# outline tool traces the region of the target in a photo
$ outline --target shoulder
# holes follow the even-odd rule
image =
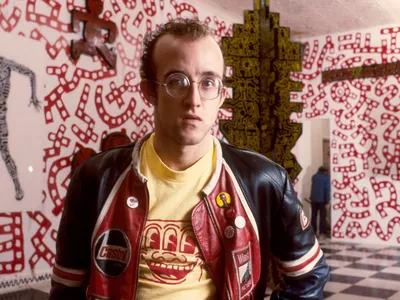
[[[324,178],[326,182],[330,182],[330,177],[329,176],[325,174],[324,177]]]
[[[265,168],[279,172],[285,172],[285,170],[278,164],[274,162],[265,156],[255,151],[247,149],[234,146],[221,141],[221,146],[223,154],[223,158],[228,162],[234,163],[239,161],[246,162],[250,166],[259,169],[257,168],[265,169]]]
[[[97,177],[102,176],[106,172],[111,169],[117,173],[122,173],[128,166],[132,160],[132,154],[135,142],[120,147],[114,148],[98,154],[88,159],[81,164],[76,171],[81,177]]]
[[[224,142],[220,142],[224,159],[227,163],[233,170],[235,172],[241,173],[247,176],[262,176],[268,179],[272,180],[276,183],[284,184],[287,178],[287,173],[285,169],[265,156],[259,153],[249,149],[239,148]]]

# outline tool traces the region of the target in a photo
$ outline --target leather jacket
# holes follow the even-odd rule
[[[275,289],[271,299],[323,299],[323,288],[329,277],[329,269],[311,226],[304,214],[285,170],[262,155],[252,151],[234,147],[215,139],[216,151],[216,170],[202,192],[203,198],[192,211],[192,226],[205,263],[216,288],[216,299],[264,299],[268,276],[270,259],[275,259],[285,280]],[[77,170],[71,179],[59,228],[56,247],[57,252],[52,278],[51,300],[72,299],[108,299],[112,300],[135,299],[138,279],[141,240],[146,222],[148,205],[148,193],[144,176],[140,173],[139,151],[143,140],[101,153],[85,161]],[[229,203],[218,198],[222,192],[230,196]]]

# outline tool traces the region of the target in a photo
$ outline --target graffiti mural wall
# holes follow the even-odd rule
[[[71,10],[86,12],[86,0],[41,0],[9,1],[0,1],[0,38],[2,46],[0,50],[0,142],[1,146],[0,179],[0,292],[28,284],[48,279],[55,256],[55,241],[71,170],[72,156],[83,147],[99,152],[103,138],[111,133],[124,131],[132,141],[153,130],[152,109],[139,90],[139,61],[144,33],[155,28],[158,24],[179,16],[187,17],[194,16],[210,24],[218,41],[223,36],[231,36],[233,23],[243,22],[214,7],[204,7],[200,1],[158,0],[107,0],[99,17],[117,24],[118,37],[112,46],[117,57],[115,70],[110,69],[105,61],[98,55],[92,57],[82,54],[78,60],[72,60],[70,53],[71,40],[82,39],[82,31],[74,33],[71,26]],[[218,118],[229,118],[231,114],[226,110],[221,110]],[[216,126],[213,132],[221,138]]]
[[[371,243],[400,244],[400,88],[400,76],[359,79],[327,83],[321,83],[321,71],[395,62],[400,60],[400,27],[391,26],[316,38],[303,41],[306,45],[302,73],[292,74],[292,79],[304,83],[303,93],[292,94],[293,101],[302,102],[304,108],[302,113],[292,115],[293,122],[309,119],[331,119],[331,172],[333,188],[332,201],[332,235],[334,239]]]
[[[1,156],[0,169],[1,197],[2,211],[7,212],[18,210],[30,210],[40,208],[44,178],[42,170],[42,163],[44,139],[43,134],[45,127],[42,111],[44,92],[44,85],[42,81],[42,66],[45,61],[45,57],[40,51],[35,60],[31,60],[24,50],[29,49],[39,51],[40,45],[20,37],[13,37],[0,32],[0,40],[8,47],[2,47],[0,55],[0,150]],[[17,49],[25,49],[20,51]]]

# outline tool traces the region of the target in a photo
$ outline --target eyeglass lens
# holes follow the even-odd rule
[[[167,79],[165,83],[166,90],[170,96],[177,98],[184,97],[190,91],[191,81],[183,74],[179,73],[175,73],[170,75]],[[199,92],[202,98],[210,100],[217,98],[220,94],[222,89],[222,84],[221,80],[217,77],[213,76],[207,76],[203,78],[198,83]]]

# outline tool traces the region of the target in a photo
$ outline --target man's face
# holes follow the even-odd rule
[[[209,132],[217,117],[218,111],[224,100],[225,96],[224,90],[217,98],[211,100],[203,99],[199,93],[199,89],[197,83],[192,82],[189,90],[185,97],[175,98],[169,95],[163,86],[156,85],[155,99],[154,102],[155,108],[156,134],[161,137],[171,139],[180,145],[196,145],[201,143]],[[223,74],[223,56],[217,43],[210,36],[201,38],[196,40],[188,38],[178,38],[171,35],[164,35],[157,43],[153,55],[154,63],[156,71],[156,81],[163,84],[171,73],[181,73],[187,76],[189,80],[198,82],[209,75],[216,76],[222,80]]]

